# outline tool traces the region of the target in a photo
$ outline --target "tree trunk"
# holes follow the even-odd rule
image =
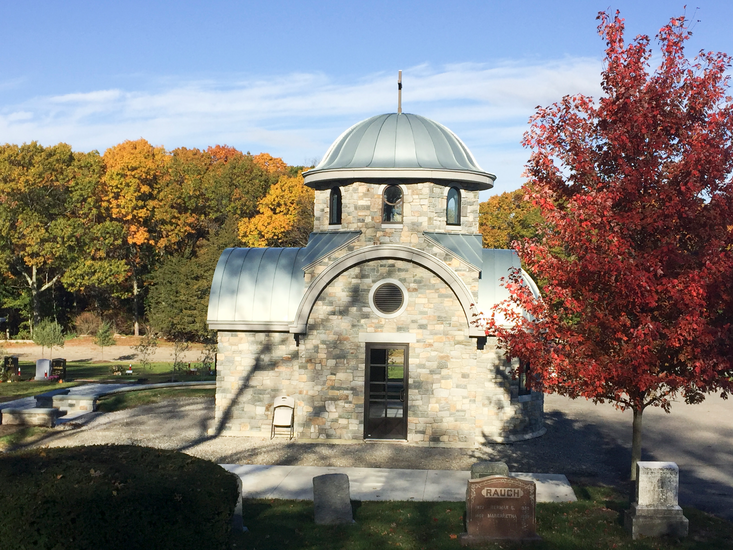
[[[139,336],[139,320],[138,316],[139,296],[138,283],[137,276],[135,272],[133,272],[133,309],[134,331],[134,336]]]
[[[633,410],[632,439],[631,466],[631,480],[636,481],[637,462],[641,460],[642,442],[642,418],[643,408],[635,408]]]
[[[32,309],[32,320],[30,324],[30,333],[32,339],[35,326],[36,326],[40,319],[40,309],[39,294],[37,282],[37,268],[32,265],[30,278],[26,277],[27,278],[31,293]]]
[[[40,299],[39,294],[44,291],[53,286],[59,278],[58,274],[50,281],[47,280],[45,284],[40,288],[38,288],[37,275],[37,267],[32,265],[30,277],[27,273],[23,272],[23,274],[26,279],[29,288],[31,292],[32,306],[32,315],[30,325],[31,338],[32,338],[34,328],[40,320]]]

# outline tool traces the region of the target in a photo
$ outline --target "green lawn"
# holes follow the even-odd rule
[[[458,536],[464,531],[465,502],[354,502],[356,524],[346,526],[316,526],[313,519],[313,503],[307,501],[245,500],[243,514],[249,532],[238,535],[234,541],[237,548],[255,548],[259,550],[288,548],[365,550],[389,548],[436,550],[461,548]],[[541,542],[525,544],[503,542],[484,545],[488,549],[577,550],[597,549],[637,550],[718,550],[731,547],[733,539],[733,524],[697,510],[686,508],[684,513],[690,521],[690,535],[683,540],[653,539],[633,541],[623,528],[621,518],[628,505],[619,494],[607,488],[575,487],[580,499],[578,503],[539,503],[536,512],[538,534],[543,538]]]
[[[133,374],[114,375],[111,370],[116,366],[124,368],[128,367],[129,362],[106,362],[102,363],[78,361],[67,363],[67,375],[65,383],[60,384],[56,381],[43,380],[35,381],[28,381],[35,373],[35,363],[21,361],[19,365],[21,372],[21,381],[0,384],[0,402],[4,402],[25,397],[33,396],[54,389],[65,388],[78,385],[85,381],[122,383],[144,380],[148,383],[154,383],[176,381],[209,381],[217,379],[200,369],[201,374],[173,373],[173,362],[152,363],[147,370],[142,370],[138,364],[132,364]],[[192,367],[201,366],[192,362]]]
[[[136,391],[113,394],[101,397],[98,401],[98,410],[102,412],[110,412],[137,407],[143,405],[155,403],[168,399],[192,397],[205,397],[213,399],[215,396],[215,388],[184,388],[162,388]]]

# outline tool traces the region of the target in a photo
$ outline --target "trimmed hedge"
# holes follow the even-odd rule
[[[83,447],[35,449],[0,455],[0,545],[4,550],[47,549],[51,550],[122,549],[215,549],[230,545],[230,522],[237,498],[238,485],[234,477],[216,464],[178,452],[131,446],[91,446]]]

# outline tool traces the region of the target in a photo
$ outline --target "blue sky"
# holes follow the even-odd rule
[[[657,0],[616,1],[603,0],[525,1],[327,1],[312,2],[154,1],[3,0],[0,11],[0,142],[21,143],[35,140],[47,146],[63,141],[77,150],[103,150],[126,139],[144,138],[167,149],[227,144],[252,153],[267,152],[292,164],[305,164],[319,158],[344,129],[372,115],[396,111],[396,76],[403,69],[403,110],[432,118],[450,128],[468,145],[483,168],[498,175],[494,193],[519,188],[528,153],[519,143],[536,105],[547,105],[570,93],[598,94],[604,44],[596,32],[598,10],[619,9],[626,20],[627,39],[641,33],[652,36],[672,17],[685,13],[694,20],[688,55],[703,49],[733,53],[730,25],[733,20],[733,3],[728,0],[701,0],[693,5]]]

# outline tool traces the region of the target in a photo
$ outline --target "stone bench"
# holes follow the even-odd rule
[[[69,393],[69,389],[65,390],[57,390],[49,392],[43,394],[35,395],[34,398],[36,401],[36,408],[50,408],[54,407],[53,400],[56,397],[60,395],[65,395]]]
[[[52,395],[43,394],[35,396],[36,402],[36,407],[47,408],[58,408],[70,412],[77,412],[82,411],[91,412],[96,411],[98,395],[90,394],[69,394],[67,389],[65,392],[59,393]]]
[[[56,408],[31,408],[29,409],[2,409],[0,412],[1,423],[7,425],[14,425],[37,426],[54,427],[57,419],[61,416],[65,415],[66,413]]]

